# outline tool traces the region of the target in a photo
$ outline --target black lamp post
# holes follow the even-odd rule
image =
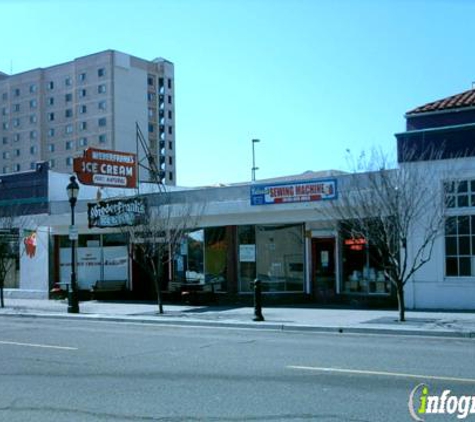
[[[76,233],[72,233],[75,229],[75,207],[79,191],[79,186],[74,175],[70,177],[70,182],[66,188],[71,208],[71,228],[70,232],[71,248],[71,274],[70,287],[68,293],[68,313],[79,313],[79,306],[77,290],[76,263]]]

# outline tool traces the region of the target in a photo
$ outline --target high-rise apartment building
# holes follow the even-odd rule
[[[149,151],[157,164],[162,182],[171,185],[176,184],[174,82],[174,64],[161,58],[150,61],[112,50],[102,52],[74,59],[70,62],[10,75],[0,72],[0,174],[23,171],[35,168],[35,162],[48,161],[51,169],[60,172],[72,173],[73,159],[88,147],[138,153],[140,159],[144,157],[143,149],[137,148],[136,133],[136,123],[140,127],[148,145]],[[150,175],[147,171],[140,171],[140,179],[145,180]]]

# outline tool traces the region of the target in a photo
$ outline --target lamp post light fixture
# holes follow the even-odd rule
[[[255,165],[255,143],[259,143],[261,141],[258,139],[252,139],[252,158],[253,162],[252,169],[252,182],[255,182],[256,178],[256,170],[260,169]]]
[[[70,182],[66,188],[71,208],[71,220],[70,235],[69,235],[71,243],[71,271],[70,286],[68,290],[68,313],[79,313],[79,306],[77,288],[76,261],[76,247],[77,233],[74,226],[75,224],[75,207],[79,192],[79,187],[75,176],[70,176]]]

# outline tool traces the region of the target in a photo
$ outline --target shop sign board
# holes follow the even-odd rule
[[[246,244],[244,245],[240,245],[239,248],[239,256],[240,262],[255,262],[256,260],[256,246],[252,244]]]
[[[144,198],[134,197],[135,198],[122,199],[106,201],[102,201],[97,203],[88,203],[88,220],[90,228],[95,227],[104,228],[111,227],[134,226],[142,223],[146,215],[146,202]]]
[[[89,148],[84,151],[83,156],[74,158],[73,167],[81,184],[90,185],[129,188],[135,188],[137,183],[137,162],[135,154],[123,152]]]
[[[78,240],[78,228],[76,226],[72,225],[70,226],[69,227],[69,239],[72,240]]]
[[[298,182],[271,184],[261,184],[251,186],[251,205],[263,205],[305,202],[336,199],[337,195],[336,191],[337,185],[336,179],[323,179]]]

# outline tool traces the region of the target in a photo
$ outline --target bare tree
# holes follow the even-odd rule
[[[189,231],[197,227],[205,208],[205,203],[197,198],[192,199],[186,190],[172,195],[164,183],[165,175],[164,162],[158,161],[156,157],[150,150],[149,145],[137,122],[136,125],[137,148],[140,152],[138,165],[140,181],[140,169],[145,170],[144,180],[149,180],[149,186],[153,187],[156,193],[142,196],[146,201],[145,212],[142,216],[139,224],[123,225],[119,228],[129,239],[129,252],[132,258],[152,280],[156,291],[159,314],[163,313],[162,275],[164,267],[173,261],[178,250]],[[139,183],[138,194],[142,186]]]
[[[328,215],[338,220],[341,233],[351,238],[363,238],[376,254],[386,278],[396,289],[400,322],[405,320],[404,288],[409,278],[431,259],[434,243],[441,233],[445,222],[445,205],[444,196],[440,184],[440,169],[423,162],[415,162],[412,151],[405,151],[400,157],[401,164],[390,161],[386,155],[380,151],[373,150],[369,156],[362,154],[356,162],[354,173],[341,179],[339,190],[339,198],[327,208]],[[437,154],[431,152],[428,156],[434,161],[438,158]]]
[[[4,290],[6,279],[15,269],[16,265],[16,261],[19,257],[19,235],[18,230],[8,224],[4,220],[0,224],[3,228],[0,228],[0,306],[4,309]]]
[[[202,216],[205,207],[203,202],[190,202],[188,195],[184,192],[180,193],[177,201],[172,200],[176,198],[162,188],[162,193],[147,195],[147,206],[140,224],[121,227],[122,233],[126,234],[131,245],[129,249],[132,259],[139,265],[152,281],[157,295],[157,302],[159,309],[159,313],[163,314],[163,299],[162,288],[163,282],[162,275],[165,269],[174,259],[188,232],[197,227]]]

